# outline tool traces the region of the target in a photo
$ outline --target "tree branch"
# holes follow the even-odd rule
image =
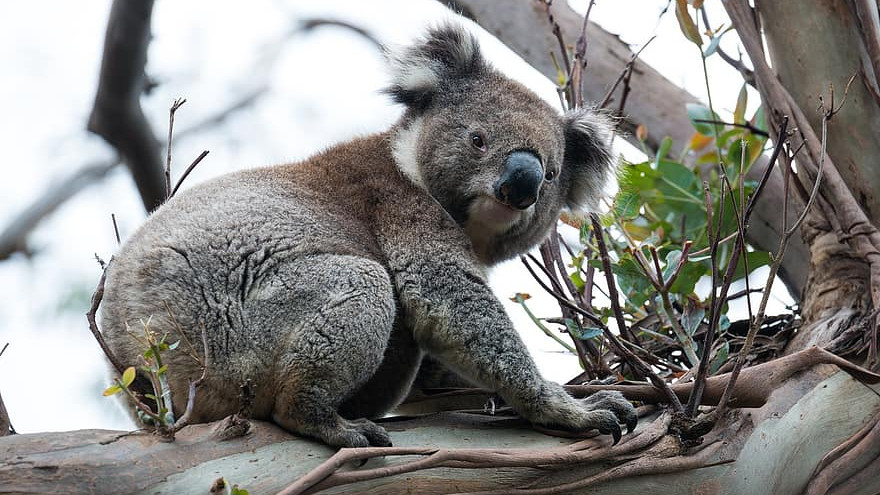
[[[117,166],[119,162],[115,160],[91,163],[86,165],[76,172],[52,185],[26,209],[17,215],[13,221],[0,233],[0,260],[5,260],[18,251],[30,255],[30,250],[27,245],[27,238],[43,219],[52,214],[58,207],[84,189],[100,180],[112,169]]]
[[[160,145],[147,120],[140,104],[140,97],[147,87],[145,68],[148,48],[151,38],[150,28],[153,0],[114,0],[108,22],[97,91],[87,128],[102,137],[117,150],[131,172],[147,211],[152,211],[164,201],[166,194]]]

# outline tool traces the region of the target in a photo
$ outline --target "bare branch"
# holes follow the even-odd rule
[[[164,201],[166,194],[160,146],[140,106],[140,97],[148,85],[144,71],[151,35],[150,28],[153,0],[114,0],[108,22],[97,92],[88,125],[89,130],[101,136],[118,151],[123,161],[130,169],[147,211],[152,211]]]
[[[100,180],[120,162],[114,161],[101,161],[89,164],[51,186],[27,208],[16,216],[14,220],[0,233],[0,260],[4,260],[17,252],[30,253],[27,243],[27,238],[42,220],[52,214],[58,207],[84,189]]]
[[[7,410],[3,401],[2,396],[0,396],[0,437],[10,435],[16,433],[11,423]],[[0,357],[1,357],[9,345],[7,341],[0,350]]]
[[[102,300],[103,296],[107,272],[111,265],[113,260],[111,259],[104,268],[96,288],[92,296],[90,309],[86,314],[90,330],[107,358],[120,375],[122,375],[125,369],[123,365],[111,350],[104,339],[102,334],[97,325],[96,318],[96,314]]]

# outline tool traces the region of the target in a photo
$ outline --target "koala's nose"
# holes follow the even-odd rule
[[[514,208],[524,210],[537,201],[540,187],[543,181],[543,171],[540,159],[533,153],[529,151],[515,151],[506,158],[501,176],[495,185],[494,193],[497,200]]]

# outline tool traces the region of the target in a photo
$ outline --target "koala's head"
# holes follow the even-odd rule
[[[428,191],[467,232],[479,257],[488,265],[521,254],[542,240],[556,221],[563,207],[577,213],[596,208],[606,183],[614,176],[609,145],[612,133],[604,118],[591,110],[578,110],[562,115],[528,89],[496,71],[484,60],[476,38],[459,26],[447,25],[429,30],[425,38],[399,54],[391,56],[393,79],[387,93],[408,108],[394,135],[392,145],[398,168],[417,185]]]

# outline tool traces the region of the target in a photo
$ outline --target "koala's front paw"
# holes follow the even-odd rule
[[[603,434],[611,434],[614,444],[618,443],[622,435],[620,423],[624,423],[627,427],[627,431],[631,432],[636,426],[638,418],[634,406],[618,391],[600,391],[582,400],[576,400],[560,389],[560,394],[549,400],[544,411],[533,419],[534,422],[548,427],[573,431],[586,431],[594,428]]]
[[[635,407],[619,391],[603,390],[595,393],[580,401],[590,410],[604,409],[612,411],[619,420],[627,426],[627,432],[629,433],[633,431],[637,424],[638,418]]]
[[[615,444],[620,440],[620,432],[619,423],[624,423],[627,428],[627,433],[631,433],[635,428],[638,421],[638,417],[635,407],[618,391],[605,390],[594,393],[580,402],[590,411],[609,411],[614,415],[616,431],[613,428],[611,432],[614,437]]]

